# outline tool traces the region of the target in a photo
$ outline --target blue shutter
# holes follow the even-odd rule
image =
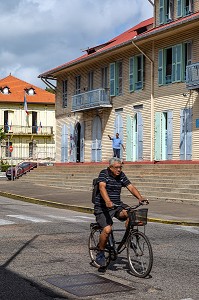
[[[115,84],[115,63],[111,63],[110,66],[110,96],[115,96],[116,85]]]
[[[161,114],[160,112],[156,112],[155,115],[155,160],[161,160]]]
[[[126,159],[127,161],[131,161],[133,160],[133,156],[132,139],[132,120],[131,116],[127,115],[127,121],[126,125],[127,131],[126,148]]]
[[[181,81],[182,75],[182,44],[178,44],[180,45],[173,46],[172,49],[172,82],[177,82]]]
[[[164,64],[163,55],[163,49],[161,49],[160,51],[159,49],[158,56],[158,83],[159,85],[163,85],[164,84],[163,75],[164,77],[163,70],[163,62]]]
[[[74,128],[73,124],[70,124],[70,162],[76,162],[76,147],[74,139],[75,138],[74,133]]]
[[[134,57],[131,57],[129,60],[129,91],[132,92],[134,91]]]
[[[80,123],[81,128],[80,135],[80,162],[84,162],[84,134],[85,128],[84,121]]]
[[[180,113],[180,160],[184,160],[185,158],[185,111],[182,109]]]
[[[137,122],[138,130],[137,128],[138,136],[138,159],[139,161],[143,160],[143,123],[142,116],[141,112],[138,112],[137,115]]]
[[[101,145],[102,133],[102,129],[101,120],[99,116],[97,116],[93,119],[92,130],[92,140],[91,151],[92,161],[96,162],[100,162],[102,159],[102,149]]]
[[[168,111],[167,116],[168,120],[167,127],[167,158],[168,160],[172,160],[173,152],[173,113],[172,111]]]
[[[141,59],[141,68],[142,68],[141,72],[142,72],[141,77],[142,79],[141,78],[142,84],[141,88],[143,89],[144,83],[144,74],[145,62],[145,58],[142,54]]]
[[[192,158],[192,109],[190,108],[191,109],[187,109],[186,114],[186,158],[187,160],[191,160]]]
[[[164,0],[160,0],[159,3],[159,24],[163,24],[164,22]]]
[[[68,129],[65,123],[62,128],[61,135],[61,162],[67,162],[68,160]]]
[[[177,0],[177,17],[181,17],[182,15],[182,0]]]

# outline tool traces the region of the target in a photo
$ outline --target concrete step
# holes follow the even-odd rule
[[[199,164],[193,165],[194,164],[160,165],[132,165],[124,164],[124,171],[131,181],[141,192],[145,196],[151,200],[160,199],[178,201],[199,201]],[[39,167],[32,172],[18,179],[24,182],[33,182],[38,184],[63,188],[67,191],[73,190],[92,191],[92,182],[93,178],[97,177],[100,171],[108,165],[91,165],[77,164],[70,166],[55,166]],[[131,197],[132,196],[127,189],[123,189],[121,194]]]

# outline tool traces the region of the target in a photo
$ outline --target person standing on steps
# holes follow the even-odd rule
[[[116,133],[116,137],[111,137],[109,134],[108,136],[110,140],[112,140],[113,153],[113,157],[115,157],[120,158],[120,151],[121,145],[123,149],[125,152],[125,148],[122,142],[122,141],[119,136],[119,133]]]

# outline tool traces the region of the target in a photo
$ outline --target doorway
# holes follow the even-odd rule
[[[102,159],[102,149],[101,145],[102,133],[102,129],[101,120],[99,116],[97,116],[93,119],[92,130],[92,143],[91,156],[92,162],[100,162]]]

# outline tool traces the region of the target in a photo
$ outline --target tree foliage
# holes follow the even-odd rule
[[[6,136],[4,132],[3,128],[0,128],[0,141],[6,138],[4,137]]]

